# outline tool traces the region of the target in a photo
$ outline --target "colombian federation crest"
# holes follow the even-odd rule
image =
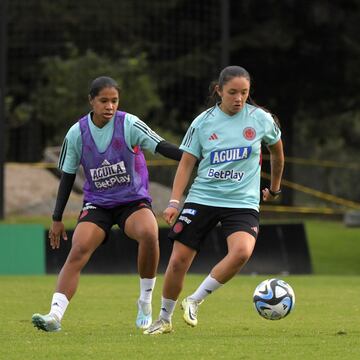
[[[177,222],[173,227],[174,234],[175,233],[180,233],[183,229],[183,224],[181,222]]]
[[[254,128],[250,127],[246,127],[243,131],[243,135],[246,140],[253,140],[255,138],[256,134],[256,132]]]

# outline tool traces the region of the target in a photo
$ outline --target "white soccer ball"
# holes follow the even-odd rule
[[[262,317],[269,320],[278,320],[285,317],[294,309],[295,303],[295,295],[291,286],[283,280],[272,278],[273,279],[268,279],[260,283],[256,288],[253,295],[253,300],[255,308]]]

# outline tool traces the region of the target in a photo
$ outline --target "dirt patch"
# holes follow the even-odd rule
[[[5,189],[4,193],[5,197],[5,216],[14,215],[40,215],[51,216],[54,209],[59,182],[59,178],[46,169],[24,164],[6,164],[4,173]],[[150,183],[150,192],[153,199],[153,209],[156,214],[160,215],[167,204],[170,197],[171,190],[169,188],[157,183]],[[77,216],[82,206],[82,195],[72,192],[65,210],[65,214]]]

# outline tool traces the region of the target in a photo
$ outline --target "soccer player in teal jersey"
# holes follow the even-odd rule
[[[271,177],[270,187],[262,190],[262,199],[268,201],[277,198],[281,192],[280,187],[284,163],[284,157],[280,130],[277,122],[271,114],[255,104],[251,104],[249,96],[251,81],[249,73],[243,68],[238,66],[229,66],[220,73],[219,79],[213,90],[214,106],[200,114],[192,123],[186,134],[180,147],[184,152],[175,176],[170,202],[164,213],[164,218],[172,227],[168,237],[173,241],[173,249],[165,275],[162,296],[160,316],[143,334],[159,334],[172,332],[172,315],[183,285],[186,274],[209,231],[220,223],[227,242],[228,254],[211,269],[210,273],[195,291],[181,302],[181,306],[184,311],[183,318],[188,325],[196,326],[198,322],[197,316],[198,308],[207,296],[215,291],[237,274],[249,259],[253,251],[259,229],[259,214],[261,163],[261,144],[265,143],[270,153]],[[194,167],[199,162],[196,177],[189,191],[182,209],[178,207]]]
[[[151,207],[151,197],[148,191],[148,173],[144,156],[141,149],[145,149],[153,153],[157,152],[172,159],[180,160],[182,152],[178,147],[164,140],[139,119],[135,116],[118,110],[120,98],[120,90],[114,79],[102,75],[92,82],[89,93],[89,101],[92,109],[71,127],[65,138],[59,160],[59,167],[62,172],[52,223],[49,233],[50,246],[54,249],[60,248],[60,238],[67,239],[62,216],[72,188],[78,168],[81,164],[85,173],[84,196],[84,204],[72,238],[72,245],[66,261],[59,274],[49,313],[44,315],[37,313],[32,316],[32,323],[39,329],[50,332],[61,330],[61,322],[70,301],[76,292],[81,272],[96,249],[107,240],[113,225],[118,225],[127,236],[138,242],[138,270],[140,278],[140,293],[137,303],[136,327],[144,330],[152,323],[152,309],[151,304],[159,257],[158,230],[156,219]]]

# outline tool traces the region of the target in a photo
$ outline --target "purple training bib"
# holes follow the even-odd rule
[[[141,199],[145,199],[151,202],[151,198],[148,191],[148,172],[144,156],[138,145],[133,152],[126,145],[124,133],[124,124],[125,112],[117,111],[115,115],[113,136],[108,148],[102,153],[99,152],[91,133],[87,115],[79,120],[82,139],[82,153],[80,162],[84,169],[86,180],[83,188],[84,194],[84,201],[92,203],[105,208],[110,208]]]

